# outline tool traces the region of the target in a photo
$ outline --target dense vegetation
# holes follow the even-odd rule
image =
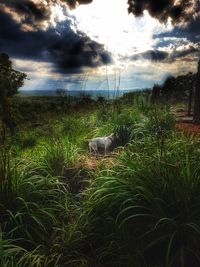
[[[166,105],[150,104],[150,95],[144,93],[127,96],[111,104],[102,99],[98,102],[87,100],[77,100],[80,104],[68,104],[61,98],[46,99],[41,106],[41,99],[15,98],[12,107],[15,111],[15,120],[18,125],[15,136],[11,138],[5,128],[1,127],[0,174],[0,266],[9,267],[37,266],[99,267],[199,266],[200,226],[200,201],[199,194],[200,184],[199,177],[200,143],[198,139],[175,132],[175,110]],[[116,131],[120,137],[117,147],[109,157],[92,158],[88,152],[88,140],[95,136],[107,135]]]

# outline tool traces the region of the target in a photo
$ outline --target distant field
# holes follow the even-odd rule
[[[90,95],[92,99],[96,99],[99,97],[103,97],[107,99],[115,99],[115,98],[123,96],[125,93],[139,91],[142,89],[132,89],[130,90],[88,90],[84,91],[82,90],[66,91],[65,96],[79,97],[82,96],[86,95]],[[55,90],[19,90],[19,94],[22,96],[57,96],[57,91]]]

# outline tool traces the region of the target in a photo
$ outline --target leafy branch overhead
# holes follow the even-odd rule
[[[17,93],[18,88],[22,87],[27,76],[26,74],[15,70],[12,67],[12,63],[10,60],[8,55],[3,53],[1,54],[0,55],[0,99],[0,103],[2,99],[2,96],[6,97],[10,97]]]

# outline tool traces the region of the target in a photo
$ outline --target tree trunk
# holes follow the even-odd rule
[[[192,85],[189,92],[188,105],[188,116],[192,115],[191,114],[192,109],[192,105],[193,93],[195,89],[193,85]]]
[[[200,124],[200,60],[198,63],[198,70],[196,79],[196,83],[194,97],[194,109],[193,122],[196,124]]]
[[[160,87],[158,85],[154,85],[153,89],[152,90],[151,97],[151,101],[153,104],[157,102],[159,100],[161,91]]]
[[[12,136],[14,135],[15,131],[14,123],[13,123],[11,115],[10,106],[8,99],[5,97],[0,96],[2,97],[1,99],[1,103],[0,103],[2,107],[3,114],[2,115],[2,121],[7,128],[9,129]]]

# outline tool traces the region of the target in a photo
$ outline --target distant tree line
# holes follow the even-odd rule
[[[166,79],[163,85],[155,84],[152,90],[151,99],[153,103],[165,99],[169,100],[170,98],[181,99],[187,99],[188,103],[188,114],[193,113],[193,119],[194,123],[200,124],[200,60],[198,66],[197,73],[188,72],[190,73],[176,77],[171,76]],[[19,88],[23,85],[26,78],[26,74],[21,72],[14,69],[12,63],[7,54],[0,53],[0,116],[3,126],[9,129],[11,134],[13,135],[15,131],[15,123],[13,119],[13,113],[11,108],[12,98],[17,92]],[[64,90],[57,90],[57,95],[64,97]],[[84,103],[88,103],[90,99],[86,97],[83,97]],[[98,103],[102,102],[100,98]]]
[[[168,100],[173,99],[178,100],[183,99],[188,101],[188,115],[192,115],[190,114],[193,113],[193,122],[199,124],[200,122],[200,60],[198,64],[198,69],[197,73],[194,73],[190,72],[185,75],[180,75],[176,77],[171,76],[167,77],[163,84],[164,85],[155,84],[152,89],[152,93],[151,98],[152,102],[154,103],[161,100],[161,99]]]
[[[153,102],[158,100],[162,97],[168,100],[173,98],[178,99],[185,99],[189,96],[191,91],[193,91],[193,87],[195,86],[196,74],[189,72],[189,73],[185,75],[181,75],[176,77],[172,76],[167,77],[163,84],[163,85],[156,84],[153,86],[152,93],[152,100]]]

